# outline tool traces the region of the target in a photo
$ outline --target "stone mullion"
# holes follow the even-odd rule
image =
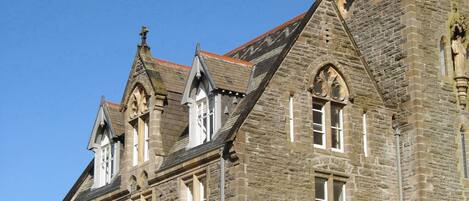
[[[331,106],[331,102],[329,101],[324,104],[324,115],[325,123],[324,127],[325,125],[326,145],[325,149],[331,149],[332,147],[332,141],[331,124],[331,110],[330,112]]]
[[[330,175],[326,178],[328,179],[327,182],[327,200],[330,201],[334,201],[333,198],[333,179],[332,175]]]
[[[145,123],[143,119],[142,118],[138,118],[137,122],[138,128],[138,132],[137,130],[138,136],[138,163],[143,163],[144,159],[144,140],[145,142],[144,135]]]

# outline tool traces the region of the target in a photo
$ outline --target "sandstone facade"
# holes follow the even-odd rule
[[[468,128],[467,89],[469,59],[456,75],[452,43],[460,36],[466,48],[469,40],[467,33],[469,12],[469,0],[418,1],[400,0],[349,0],[345,1],[317,0],[307,12],[242,46],[222,55],[202,51],[197,46],[192,68],[153,58],[146,42],[146,32],[142,30],[142,37],[121,103],[117,106],[104,100],[102,108],[113,107],[115,112],[104,121],[114,130],[113,142],[119,144],[118,171],[105,186],[93,187],[98,166],[92,161],[63,200],[71,200],[312,200],[319,197],[318,178],[327,179],[327,200],[335,200],[334,180],[345,184],[342,200],[469,200],[469,181],[467,173]],[[191,145],[194,125],[191,102],[202,85],[207,88],[207,96],[213,97],[215,129],[213,136],[201,144]],[[135,166],[135,139],[144,144],[146,138],[133,137],[136,132],[132,96],[137,86],[145,90],[148,109],[139,116],[148,122],[148,161],[140,157]],[[326,130],[324,148],[319,148],[313,132],[316,121],[313,116],[316,102],[323,106],[323,126]],[[334,129],[333,108],[341,107],[341,124]],[[342,137],[338,140],[333,137],[336,129],[341,129]],[[340,149],[334,149],[336,140],[340,145]],[[140,146],[138,154],[145,155]]]

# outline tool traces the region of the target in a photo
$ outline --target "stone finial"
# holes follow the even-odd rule
[[[139,45],[144,46],[148,45],[147,44],[146,42],[147,36],[147,34],[149,31],[146,26],[142,26],[141,31],[139,35],[141,36],[141,44]]]

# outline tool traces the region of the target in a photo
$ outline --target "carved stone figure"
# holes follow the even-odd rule
[[[460,35],[456,35],[455,39],[452,40],[452,48],[454,61],[455,75],[457,77],[465,76],[466,72],[466,60],[467,52],[466,48],[463,44],[462,38]]]

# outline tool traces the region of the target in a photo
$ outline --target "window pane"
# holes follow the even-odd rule
[[[317,103],[313,103],[313,109],[318,110],[322,110],[322,106],[323,107],[321,104]]]
[[[336,201],[345,201],[345,194],[344,190],[345,183],[340,181],[334,181],[333,184],[333,190],[334,196],[333,200]]]
[[[331,126],[335,127],[340,128],[341,124],[340,125],[341,116],[340,118],[341,108],[336,105],[331,104]]]
[[[343,140],[339,137],[341,137],[340,134],[341,131],[338,129],[332,128],[331,131],[331,137],[332,147],[336,149],[341,149],[341,140]]]
[[[322,132],[323,130],[323,125],[313,124],[313,130],[316,131]]]
[[[327,196],[327,187],[326,189],[327,183],[327,179],[321,178],[316,177],[315,180],[315,200],[318,201],[322,201],[326,200]]]
[[[322,112],[314,111],[313,112],[313,123],[320,124],[322,124],[322,114],[323,116]]]
[[[323,145],[323,134],[324,133],[314,132],[314,138],[313,136],[314,140],[314,144],[319,145]]]

